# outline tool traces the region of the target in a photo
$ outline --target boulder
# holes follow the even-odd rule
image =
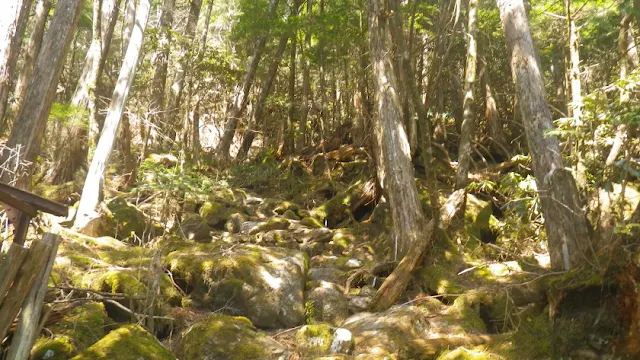
[[[240,232],[242,228],[242,226],[245,222],[247,217],[240,213],[235,213],[228,217],[229,218],[225,224],[224,229],[228,232],[235,234]]]
[[[261,222],[247,221],[241,225],[241,232],[244,234],[253,235],[262,232],[267,232],[273,230],[285,230],[289,228],[290,224],[287,219],[277,217],[273,217],[267,221]]]
[[[32,350],[31,355],[31,359],[48,359],[52,360],[65,359],[69,359],[86,349],[101,339],[106,333],[106,329],[113,324],[113,320],[109,319],[102,303],[91,302],[75,307],[65,314],[61,320],[47,327],[52,335],[44,336],[37,340]]]
[[[142,238],[153,232],[154,228],[150,224],[143,212],[122,198],[114,198],[106,203],[102,203],[100,207],[101,208],[99,216],[89,221],[87,225],[80,231],[87,236],[99,237],[107,236],[116,238],[120,240],[133,241],[137,238]]]
[[[175,360],[176,358],[165,348],[161,345],[155,337],[138,325],[125,325],[111,332],[100,340],[78,355],[71,360],[105,360],[109,359],[128,360],[137,360],[141,359],[150,360]]]
[[[193,240],[197,242],[209,242],[211,239],[211,229],[206,220],[202,217],[196,214],[189,214],[181,223],[179,227],[179,234],[183,236],[188,239]]]
[[[219,359],[234,360],[286,360],[290,355],[284,347],[276,341],[255,330],[252,323],[246,318],[214,314],[198,322],[187,329],[180,338],[176,353],[181,360],[215,360]]]
[[[199,215],[203,218],[210,227],[215,228],[219,228],[224,226],[229,217],[229,210],[222,204],[218,202],[214,201],[206,201],[202,206],[199,211]]]
[[[187,248],[172,252],[165,257],[164,261],[177,280],[186,282],[194,302],[209,310],[226,310],[236,315],[246,316],[259,328],[290,328],[304,323],[304,277],[308,268],[308,260],[304,253],[296,250],[272,248],[246,244],[234,246],[226,251],[220,251],[220,245],[210,244],[210,249],[201,245],[199,249]]]
[[[422,337],[426,337],[429,324],[425,319],[424,314],[419,308],[411,306],[396,306],[382,313],[362,313],[352,316],[343,323],[342,327],[350,331],[353,335],[356,345],[354,351],[354,355],[367,354],[375,354],[393,356],[397,356],[400,351],[410,347],[411,340]]]
[[[348,302],[341,292],[329,287],[319,287],[312,290],[308,295],[307,305],[308,319],[306,320],[311,320],[328,323],[335,326],[339,326],[349,315],[349,311]]]
[[[349,354],[353,350],[354,344],[352,335],[349,330],[342,328],[335,329],[326,324],[318,324],[314,325],[306,325],[297,331],[296,336],[297,352],[305,358],[313,358],[333,354]]]

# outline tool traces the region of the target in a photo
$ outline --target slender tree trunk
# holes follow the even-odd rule
[[[268,35],[267,30],[258,40],[242,83],[236,89],[228,114],[223,134],[218,145],[216,152],[221,159],[228,159],[229,155],[229,151],[234,138],[239,118],[243,113],[247,103],[249,93],[254,82],[256,72],[265,47]],[[270,0],[269,16],[272,18],[276,16],[279,0]]]
[[[386,191],[391,206],[395,237],[397,240],[395,252],[399,258],[404,256],[411,246],[421,240],[420,234],[424,229],[424,220],[414,178],[409,145],[406,133],[402,124],[402,112],[401,103],[397,93],[397,79],[393,66],[394,60],[392,54],[392,21],[389,17],[389,8],[385,8],[385,0],[371,0],[369,4],[369,18],[372,62],[374,81],[376,91],[376,105],[378,114],[375,118],[374,123],[378,149],[380,151],[378,169],[378,176]]]
[[[13,71],[16,65],[21,46],[28,20],[32,0],[5,0],[0,5],[0,13],[3,14],[0,18],[0,125],[0,130],[4,130],[4,119],[7,106],[8,96],[11,89]]]
[[[169,53],[171,48],[173,16],[175,5],[175,0],[164,0],[162,8],[162,12],[160,17],[159,24],[158,46],[154,61],[154,72],[152,80],[151,106],[152,112],[152,123],[158,126],[162,129],[167,129],[167,124],[158,124],[164,117],[164,103],[168,69]]]
[[[566,170],[561,157],[557,138],[553,136],[546,136],[545,132],[554,128],[553,120],[545,94],[543,79],[539,67],[522,0],[497,0],[508,49],[510,51],[512,74],[515,82],[517,95],[533,163],[533,169],[544,216],[552,268],[568,270],[585,261],[593,261],[592,247],[585,216],[581,206],[581,201],[575,181],[570,171]]]
[[[308,133],[307,128],[308,116],[310,108],[310,70],[311,32],[309,26],[305,30],[305,40],[302,49],[301,54],[303,58],[303,76],[302,103],[299,128],[299,139],[298,144],[300,150],[306,147],[307,143]],[[313,6],[313,0],[307,0],[307,4],[306,11],[307,17],[311,17]]]
[[[179,109],[188,68],[190,60],[188,53],[193,41],[202,4],[202,0],[191,0],[189,14],[185,30],[183,42],[181,44],[181,51],[182,57],[178,62],[174,79],[168,95],[167,106],[164,115],[165,135],[174,140],[176,134],[181,134],[180,121],[176,121],[179,113]],[[176,127],[171,125],[178,125]]]
[[[150,0],[140,0],[136,13],[135,24],[132,31],[120,74],[112,97],[111,102],[102,132],[85,181],[74,225],[77,228],[83,228],[94,216],[101,197],[106,167],[114,144],[118,128],[125,106],[127,97],[134,80],[136,68],[142,47],[144,34],[150,10]]]
[[[619,62],[620,79],[624,79],[628,76],[630,64],[632,67],[631,71],[638,66],[638,56],[632,34],[630,32],[631,15],[624,13],[620,25],[618,42]],[[605,163],[607,167],[612,167],[620,154],[628,136],[628,127],[625,123],[617,126],[614,143],[608,155]],[[621,89],[619,101],[622,106],[630,101],[630,93],[625,89]]]
[[[19,160],[33,162],[40,153],[40,147],[60,76],[81,10],[81,2],[74,0],[59,0],[48,30],[43,41],[43,45],[37,60],[32,79],[29,84],[25,97],[22,110],[18,115],[14,126],[7,142],[7,147],[20,153]],[[30,185],[31,169],[20,179],[19,186],[27,189]],[[11,154],[4,152],[0,163],[6,163]],[[8,183],[10,175],[5,173],[2,177],[2,181]]]
[[[250,149],[255,138],[256,132],[264,123],[262,120],[265,104],[267,99],[270,94],[286,47],[289,35],[281,35],[273,60],[274,59],[269,69],[265,83],[263,85],[258,98],[253,116],[253,120],[250,124],[249,129],[245,132],[241,146],[236,157],[237,160],[241,160],[245,159]]]
[[[358,80],[357,84],[358,88],[354,97],[354,103],[357,113],[356,123],[354,127],[354,142],[357,146],[361,146],[367,143],[366,136],[369,132],[369,126],[371,119],[371,106],[369,93],[367,89],[368,85],[368,81],[367,76],[369,63],[368,50],[365,42],[363,40],[359,48]],[[360,28],[361,36],[365,39],[367,34],[366,14],[364,10],[360,12]],[[364,8],[364,4],[360,4],[360,8]]]
[[[96,92],[99,76],[99,68],[102,54],[101,11],[103,0],[94,0],[93,5],[93,26],[92,41],[86,56],[82,73],[72,98],[71,103],[75,110],[71,120],[71,125],[67,139],[60,144],[60,149],[57,154],[53,171],[50,176],[49,182],[60,184],[72,180],[75,172],[86,164],[87,149],[87,131],[83,120],[86,116],[86,110],[89,110],[89,124],[96,120],[97,114],[97,99]]]
[[[582,126],[582,97],[581,86],[580,65],[579,42],[579,36],[577,27],[572,16],[571,7],[571,0],[566,0],[566,9],[569,37],[569,48],[570,70],[569,74],[570,80],[572,99],[572,103],[569,108],[569,112],[572,116],[574,120],[574,124],[577,126]]]
[[[456,176],[456,189],[460,189],[466,187],[468,180],[468,174],[472,159],[472,144],[475,133],[476,126],[475,121],[474,105],[475,100],[474,95],[474,86],[476,79],[477,57],[477,37],[478,33],[477,18],[478,0],[469,0],[468,7],[468,32],[467,36],[468,40],[464,87],[463,116],[458,157],[458,166]]]
[[[36,6],[35,13],[35,19],[27,48],[26,47],[24,62],[22,70],[19,75],[15,91],[15,95],[16,101],[13,107],[14,116],[18,114],[21,108],[29,80],[30,80],[34,70],[36,60],[41,47],[45,28],[48,17],[52,4],[51,0],[39,0]]]
[[[296,70],[297,42],[297,29],[294,29],[291,39],[289,67],[288,99],[288,113],[283,139],[283,155],[289,155],[293,153],[295,149],[295,127],[296,105],[295,101],[296,83],[296,79],[297,75]],[[297,17],[300,5],[300,0],[295,0],[293,3],[292,15]]]
[[[493,151],[501,155],[506,161],[510,157],[508,149],[506,147],[506,139],[503,126],[491,86],[491,82],[489,74],[489,69],[485,60],[483,63],[484,68],[482,78],[483,78],[485,106],[485,116],[491,143],[491,147]]]

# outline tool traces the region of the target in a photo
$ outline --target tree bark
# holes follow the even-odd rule
[[[94,216],[102,194],[102,189],[106,167],[111,153],[128,94],[134,79],[135,73],[143,42],[144,32],[146,27],[150,9],[150,0],[140,0],[136,11],[135,24],[133,28],[121,70],[101,135],[86,178],[76,216],[74,227],[83,228]]]
[[[554,128],[552,117],[546,97],[544,86],[522,0],[497,0],[508,49],[510,53],[512,73],[516,87],[516,92],[533,164],[533,168],[545,220],[552,268],[568,270],[577,265],[593,259],[592,248],[585,216],[580,204],[580,199],[575,181],[571,173],[565,169],[560,153],[557,137],[545,136],[545,132]]]
[[[159,23],[158,47],[156,53],[154,61],[154,71],[152,81],[151,105],[152,113],[152,122],[157,126],[159,125],[161,129],[166,129],[165,124],[156,124],[164,118],[164,102],[166,89],[168,66],[170,47],[171,49],[173,16],[175,5],[175,0],[164,0]]]
[[[308,136],[307,126],[309,110],[311,106],[310,101],[310,95],[311,91],[310,84],[310,67],[311,35],[311,31],[309,27],[305,29],[305,40],[302,49],[301,54],[303,57],[303,70],[302,101],[299,129],[299,149],[302,149],[306,147],[308,142],[307,140]],[[309,18],[313,11],[313,0],[307,0],[306,14]]]
[[[624,80],[628,75],[630,65],[632,70],[638,66],[638,56],[634,41],[630,29],[631,15],[627,14],[623,14],[620,24],[618,43],[620,80]],[[615,141],[606,159],[605,165],[610,168],[615,162],[620,154],[628,136],[628,126],[624,124],[617,125]],[[625,89],[621,89],[619,102],[622,107],[630,101],[630,93]]]
[[[468,40],[464,87],[463,116],[458,157],[458,166],[456,176],[456,189],[460,189],[467,186],[469,169],[471,164],[472,148],[472,143],[475,132],[476,124],[474,110],[474,84],[476,80],[477,56],[477,37],[478,33],[477,18],[478,0],[469,0],[468,7],[468,32],[467,36]]]
[[[414,243],[421,241],[421,234],[424,229],[424,218],[416,187],[411,160],[410,148],[405,130],[402,124],[402,112],[400,100],[397,94],[397,81],[396,74],[393,68],[392,44],[392,20],[388,18],[389,11],[384,0],[370,0],[369,5],[369,15],[371,50],[373,74],[376,91],[376,105],[378,114],[375,118],[375,130],[379,155],[378,176],[386,191],[392,212],[395,236],[397,240],[396,251],[398,258],[403,257]]]
[[[234,138],[239,118],[243,113],[247,103],[247,99],[254,82],[256,72],[265,47],[268,35],[268,30],[263,35],[259,37],[248,67],[247,68],[242,84],[236,86],[234,95],[228,114],[224,130],[216,151],[219,157],[223,160],[228,160],[230,148]],[[279,0],[270,0],[269,15],[272,18],[276,16]]]
[[[26,47],[24,62],[22,70],[19,75],[14,96],[16,100],[13,110],[14,116],[18,114],[22,106],[28,83],[33,73],[36,60],[41,47],[45,28],[48,17],[52,4],[51,0],[41,0],[36,4],[35,15],[35,19],[27,48]]]
[[[296,112],[295,96],[296,86],[296,67],[297,45],[297,29],[294,29],[291,39],[289,69],[288,96],[288,114],[283,133],[283,148],[282,155],[290,155],[295,149],[295,133],[294,124]],[[297,16],[299,12],[300,0],[294,0],[293,4],[293,8],[291,12],[292,16]]]
[[[275,53],[273,62],[269,69],[266,80],[262,87],[253,116],[253,120],[244,135],[242,143],[236,158],[237,160],[241,160],[245,159],[250,149],[255,138],[255,134],[263,123],[262,119],[265,105],[272,88],[289,38],[289,34],[281,36]]]
[[[190,58],[189,54],[189,49],[192,45],[202,4],[202,0],[191,0],[189,14],[180,51],[182,56],[177,65],[173,82],[168,94],[167,104],[164,115],[164,135],[172,139],[181,132],[180,125],[180,121],[176,120],[181,101]],[[178,124],[177,128],[170,126]]]
[[[43,41],[43,46],[38,57],[32,78],[27,89],[22,110],[18,116],[7,142],[7,147],[20,152],[20,161],[26,161],[33,162],[39,154],[42,140],[60,76],[79,16],[82,2],[74,0],[59,0],[48,31]],[[19,186],[25,188],[29,187],[31,172],[29,171],[20,179]],[[6,153],[2,154],[0,163],[5,163],[11,154]],[[9,183],[8,174],[3,174],[2,181]]]
[[[482,77],[483,79],[483,84],[485,104],[485,117],[487,124],[492,150],[503,157],[505,161],[511,157],[506,146],[507,143],[504,131],[503,126],[491,86],[491,80],[489,74],[489,69],[485,60],[483,63],[484,69]]]
[[[0,7],[0,13],[4,14],[0,18],[0,124],[4,124],[4,119],[7,106],[8,96],[11,89],[13,71],[16,65],[21,46],[28,20],[32,0],[11,0],[9,1],[3,1]]]

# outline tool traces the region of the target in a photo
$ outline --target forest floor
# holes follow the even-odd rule
[[[81,234],[62,228],[63,239],[54,268],[49,301],[52,309],[43,333],[32,352],[32,359],[427,359],[551,359],[557,351],[569,352],[573,359],[606,359],[620,331],[618,321],[603,314],[615,314],[612,290],[591,277],[576,279],[549,271],[546,251],[536,239],[542,231],[539,223],[522,215],[532,191],[526,172],[526,158],[474,173],[477,185],[469,190],[465,212],[456,219],[448,231],[441,233],[396,305],[382,313],[367,312],[374,294],[396,265],[390,210],[376,191],[374,175],[365,152],[350,146],[325,154],[281,161],[268,154],[219,174],[210,168],[182,169],[171,156],[153,156],[142,165],[138,187],[121,192],[114,180],[99,219]],[[549,306],[546,294],[570,282],[578,289],[559,306]],[[425,181],[417,180],[426,215],[431,209]],[[439,180],[454,175],[446,163],[440,164]],[[508,200],[504,193],[516,189],[520,198]],[[449,194],[443,182],[440,191],[442,204]],[[563,320],[551,323],[556,313],[563,313]]]

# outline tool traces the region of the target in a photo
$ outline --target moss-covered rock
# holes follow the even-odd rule
[[[469,349],[462,347],[455,349],[451,351],[448,351],[440,355],[436,360],[487,360],[496,359],[495,355],[481,348]]]
[[[287,211],[291,211],[292,213],[297,215],[298,210],[299,212],[299,207],[297,204],[287,201],[285,201],[281,203],[272,211],[276,214],[279,215],[284,215]]]
[[[467,194],[465,213],[465,224],[467,234],[477,239],[482,239],[483,235],[491,232],[490,225],[490,219],[493,213],[491,202],[482,200],[471,194]]]
[[[392,358],[396,357],[401,350],[405,350],[411,346],[411,340],[427,336],[427,332],[429,329],[429,324],[425,319],[425,313],[417,307],[409,306],[396,306],[382,313],[373,314],[371,313],[362,313],[352,316],[343,323],[342,327],[351,331],[354,337],[355,343],[354,355],[358,356],[365,354],[385,355]]]
[[[242,228],[242,223],[243,225],[246,221],[246,216],[240,213],[235,213],[229,216],[229,218],[225,224],[224,229],[228,232],[235,234],[240,232]]]
[[[258,233],[267,232],[273,230],[285,230],[289,228],[290,224],[289,220],[279,217],[273,217],[265,222],[260,222],[248,221],[242,224],[241,228],[241,232],[244,234],[253,235]]]
[[[203,245],[181,249],[170,253],[164,260],[176,279],[185,282],[187,287],[191,289],[191,297],[202,307],[214,310],[227,309],[235,315],[247,316],[256,325],[263,328],[285,328],[299,325],[304,322],[304,305],[303,296],[304,276],[308,268],[308,260],[302,252],[287,249],[269,248],[253,245],[240,245],[226,251],[215,250],[216,244],[207,246]]]
[[[326,324],[319,324],[315,325],[306,325],[297,331],[296,336],[297,350],[303,357],[314,357],[329,354],[333,337],[333,332],[330,326]]]
[[[141,327],[137,325],[125,325],[111,332],[96,343],[71,360],[105,360],[109,359],[128,360],[137,360],[141,359],[150,360],[175,360],[176,358],[165,348],[149,333]]]
[[[252,324],[248,319],[240,317],[233,317],[217,314],[208,317],[194,324],[181,335],[176,353],[181,360],[212,360],[216,359],[239,360],[288,360],[289,354],[283,346],[274,340],[255,330]]]
[[[300,218],[295,212],[291,210],[287,210],[282,214],[283,218],[290,220],[300,220]]]
[[[313,217],[309,216],[303,218],[300,222],[301,224],[310,228],[323,228],[324,226],[321,221]]]
[[[307,317],[307,322],[311,321],[318,322],[325,322],[338,327],[349,315],[348,302],[342,293],[329,287],[318,287],[309,292],[307,303],[307,310],[311,309],[311,313]]]
[[[211,229],[207,221],[202,217],[196,214],[190,214],[182,221],[180,225],[178,230],[179,234],[183,236],[188,239],[193,240],[197,242],[209,242],[211,239]]]
[[[109,327],[113,325],[113,321],[109,319],[102,303],[91,302],[75,307],[65,314],[62,320],[48,327],[48,330],[54,335],[51,337],[42,337],[36,341],[31,353],[31,359],[69,359],[98,341],[105,335]]]
[[[224,225],[228,219],[230,214],[228,209],[222,204],[218,202],[214,201],[206,201],[200,209],[199,214],[210,227],[214,228],[218,228]]]
[[[143,238],[146,231],[152,230],[146,216],[137,208],[122,198],[116,198],[106,203],[106,207],[109,211],[105,213],[106,219],[106,226],[105,233],[101,236],[111,236],[120,239],[131,239],[134,235],[139,238]]]

